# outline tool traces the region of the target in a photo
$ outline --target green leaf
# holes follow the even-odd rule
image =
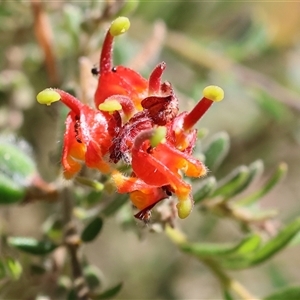
[[[236,195],[241,192],[242,192],[248,188],[253,181],[262,175],[264,169],[264,165],[262,161],[263,160],[256,160],[248,166],[249,173],[248,177],[243,184],[240,185],[235,191],[235,195]]]
[[[7,268],[9,271],[11,275],[14,280],[18,280],[20,277],[23,271],[22,266],[18,260],[11,258],[6,258],[6,262]]]
[[[1,173],[0,174],[0,204],[10,204],[22,201],[22,199],[24,199],[26,192],[26,190],[23,185],[18,184],[12,179],[5,175]]]
[[[265,195],[271,190],[283,179],[287,172],[287,164],[285,163],[280,163],[278,167],[274,174],[271,177],[261,188],[252,194],[247,197],[240,200],[235,203],[237,205],[244,206],[253,204]]]
[[[26,186],[29,182],[30,178],[36,171],[35,165],[33,161],[26,153],[22,147],[24,148],[23,144],[16,145],[0,137],[0,204],[9,204],[21,201],[24,197],[26,192]]]
[[[33,238],[25,237],[9,237],[8,240],[8,244],[20,250],[29,254],[36,255],[45,255],[50,253],[57,248],[57,245],[55,244],[50,241],[39,241]]]
[[[195,203],[198,203],[210,196],[215,189],[216,185],[217,185],[215,177],[209,177],[202,180],[201,185],[193,197]]]
[[[180,246],[182,251],[188,253],[195,255],[201,258],[206,257],[214,257],[219,258],[220,256],[224,257],[233,256],[239,256],[247,254],[252,252],[256,250],[260,245],[261,239],[259,235],[254,234],[244,239],[236,244],[227,244],[195,243],[185,243]]]
[[[235,256],[241,256],[249,254],[255,252],[261,245],[262,240],[260,235],[256,234],[254,234],[244,239],[239,245],[236,250],[232,254]]]
[[[299,300],[300,298],[300,287],[298,286],[296,287],[288,287],[280,290],[275,293],[263,298],[263,300]]]
[[[103,223],[102,219],[100,217],[96,217],[85,227],[81,235],[81,238],[83,242],[90,242],[94,240],[102,229]]]
[[[119,284],[111,288],[100,294],[93,297],[94,300],[107,299],[109,299],[113,297],[119,293],[121,289],[123,284],[121,283],[119,283]]]
[[[15,145],[11,143],[0,140],[0,173],[5,175],[13,180],[15,183],[25,185],[29,176],[33,175],[36,170],[35,164],[34,164],[33,160],[29,157],[21,146]]]
[[[230,144],[229,135],[225,132],[222,132],[215,134],[210,141],[203,151],[203,153],[205,156],[205,165],[211,170],[216,169],[221,163],[228,153]]]
[[[85,279],[88,285],[91,290],[95,290],[95,289],[100,287],[103,279],[103,276],[101,272],[96,266],[92,265],[89,265],[85,266],[83,271]]]
[[[91,207],[100,202],[103,194],[102,192],[95,191],[91,191],[86,198],[84,203],[87,207]]]
[[[244,257],[228,259],[221,261],[223,267],[229,269],[241,269],[250,267],[261,263],[272,257],[286,246],[300,230],[300,218],[298,218],[285,227],[278,235],[273,238],[266,243],[258,250],[252,254],[246,255]]]
[[[104,185],[100,182],[96,180],[92,180],[88,178],[81,176],[76,176],[75,178],[76,182],[77,182],[85,186],[87,186],[93,188],[95,191],[100,192],[104,189]]]
[[[61,241],[63,236],[63,224],[62,220],[56,215],[53,215],[49,216],[47,220],[43,223],[42,227],[43,231],[48,238],[54,241]]]
[[[254,98],[259,105],[261,109],[264,113],[266,117],[270,117],[278,122],[286,120],[289,117],[291,117],[291,113],[286,105],[285,104],[278,101],[271,96],[265,92],[261,90],[256,90],[256,94]]]
[[[238,167],[231,172],[224,178],[222,180],[218,182],[218,186],[212,196],[213,197],[221,195],[225,198],[227,199],[235,195],[237,191],[239,191],[240,187],[243,186],[248,179],[249,177],[249,171],[248,167],[242,165]]]

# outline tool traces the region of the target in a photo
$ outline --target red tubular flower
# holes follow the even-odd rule
[[[155,145],[151,145],[150,139],[157,133],[155,129],[149,130],[145,130],[136,135],[131,152],[132,156],[132,167],[134,176],[130,177],[114,178],[119,192],[127,192],[131,193],[131,199],[138,208],[143,210],[147,209],[147,204],[150,208],[156,203],[163,199],[157,196],[157,191],[166,191],[173,192],[177,197],[179,201],[177,205],[178,213],[181,218],[187,217],[191,211],[193,206],[193,201],[191,193],[191,185],[185,182],[180,174],[183,173],[187,176],[192,177],[199,177],[206,174],[206,169],[203,163],[191,156],[196,140],[196,130],[191,128],[203,115],[209,107],[215,101],[220,101],[223,97],[223,92],[219,87],[212,86],[204,89],[204,96],[196,106],[190,113],[184,112],[166,123],[166,136],[160,142]],[[138,187],[134,185],[136,178],[143,181],[144,185]],[[140,201],[142,197],[146,201]]]
[[[126,97],[134,104],[135,108],[139,111],[143,110],[142,101],[148,96],[156,95],[157,96],[166,96],[167,90],[170,90],[168,83],[161,84],[161,77],[166,65],[164,62],[160,63],[153,71],[148,81],[138,73],[131,69],[123,66],[114,66],[112,56],[114,37],[122,33],[129,28],[129,22],[127,18],[119,17],[112,24],[105,37],[100,57],[99,67],[99,73],[98,84],[95,95],[95,104],[98,108],[107,98],[117,96],[115,95]],[[125,30],[116,30],[115,27],[120,26],[120,22]],[[126,113],[126,104],[123,108],[125,115]]]
[[[82,103],[72,95],[58,89],[46,89],[38,94],[37,98],[40,103],[49,105],[53,102],[60,100],[72,110],[68,115],[66,121],[66,130],[64,136],[62,162],[65,178],[70,179],[81,169],[81,165],[80,161],[84,161],[87,166],[91,168],[95,168],[102,172],[106,173],[109,172],[110,168],[108,163],[104,161],[103,156],[107,153],[110,146],[112,138],[110,134],[114,119],[108,114],[93,109]]]
[[[128,68],[121,66],[113,66],[112,57],[112,49],[114,37],[122,33],[129,28],[130,24],[127,18],[119,17],[117,22],[113,22],[105,37],[100,58],[99,67],[100,65],[98,84],[95,95],[95,105],[97,107],[109,97],[116,95],[120,95],[128,97],[133,102],[137,109],[141,110],[140,104],[141,100],[146,96],[148,85],[147,80],[143,78],[140,74]],[[118,25],[120,22],[124,24],[124,30],[115,30],[116,24]]]
[[[65,178],[71,178],[80,171],[82,161],[90,168],[95,168],[102,172],[111,174],[118,192],[123,193],[129,193],[131,201],[140,211],[135,217],[146,220],[150,210],[157,203],[173,194],[179,199],[177,206],[179,218],[186,218],[193,208],[192,189],[191,185],[185,181],[183,176],[192,177],[200,177],[206,174],[206,169],[203,163],[191,155],[196,142],[197,132],[193,127],[214,101],[220,101],[223,97],[223,90],[215,86],[206,87],[203,92],[204,96],[191,112],[183,112],[178,115],[178,101],[173,90],[172,85],[168,82],[162,82],[161,77],[167,65],[163,62],[157,65],[152,72],[148,81],[132,69],[121,66],[113,67],[112,56],[112,47],[114,37],[127,31],[130,24],[127,18],[119,17],[111,25],[105,37],[100,58],[98,85],[95,94],[95,109],[81,103],[78,99],[67,93],[58,89],[47,89],[38,94],[37,101],[47,105],[60,100],[72,110],[67,115],[62,158],[62,162]],[[120,173],[115,165],[121,160],[132,167],[132,173],[129,177]]]

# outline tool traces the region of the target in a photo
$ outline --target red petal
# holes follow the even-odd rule
[[[136,72],[128,68],[121,66],[119,66],[114,69],[115,71],[106,72],[100,75],[98,85],[95,96],[95,103],[97,108],[100,104],[104,102],[106,98],[115,95],[122,95],[130,97],[138,109],[141,109],[140,104],[141,100],[146,96],[147,90],[148,81]]]
[[[62,163],[64,171],[64,175],[68,180],[81,170],[81,164],[77,160],[84,160],[85,149],[85,145],[77,141],[75,135],[75,129],[74,131],[76,121],[75,120],[75,116],[74,112],[70,112],[67,117],[66,122],[66,129],[64,135],[63,149],[62,158]]]

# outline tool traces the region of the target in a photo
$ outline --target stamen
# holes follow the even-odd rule
[[[116,95],[109,97],[102,103],[97,107],[102,111],[106,111],[110,112],[122,109],[125,115],[129,118],[134,114],[135,110],[135,109],[134,105],[132,101],[129,97],[121,95]]]
[[[139,133],[136,137],[134,141],[134,148],[136,149],[140,148],[144,141],[149,140],[150,140],[151,145],[152,147],[156,147],[159,143],[164,142],[166,135],[167,132],[166,127],[162,126],[160,126],[158,127],[153,129],[145,130]]]
[[[46,89],[42,91],[36,96],[38,103],[43,104],[49,106],[54,102],[56,102],[60,100],[61,98],[60,94],[53,89]]]
[[[181,200],[177,203],[176,208],[177,206],[178,214],[179,218],[183,219],[187,217],[188,217],[191,212],[193,208],[193,201],[189,198],[188,198],[184,200]]]
[[[112,99],[110,100],[106,100],[98,106],[99,110],[104,111],[111,112],[119,110],[123,109],[122,108],[121,104],[116,100]]]
[[[155,129],[154,130],[152,137],[150,139],[150,143],[152,147],[156,147],[159,144],[165,141],[165,137],[166,137],[167,130],[165,126],[160,126]]]
[[[213,103],[213,102],[217,102],[221,101],[224,97],[224,90],[217,86],[207,86],[203,91],[204,96],[197,104],[192,110],[189,114],[187,114],[184,120],[183,127],[186,130],[188,130],[194,126],[201,118]]]
[[[128,30],[130,26],[130,22],[128,18],[124,17],[118,17],[112,22],[110,27],[106,35],[104,40],[100,58],[100,73],[103,74],[104,72],[108,72],[111,71],[112,67],[112,49],[113,41],[114,37],[120,35],[124,33]]]
[[[120,35],[124,33],[128,30],[130,26],[130,22],[128,18],[126,17],[118,17],[112,22],[109,30],[110,34],[114,37]]]
[[[36,97],[37,101],[41,104],[50,105],[54,102],[60,101],[60,100],[72,110],[76,115],[80,115],[80,110],[83,105],[79,100],[70,94],[64,91],[57,89],[47,88],[39,93]]]
[[[203,91],[203,96],[207,99],[211,100],[212,101],[218,102],[224,99],[224,93],[223,89],[217,86],[207,86]]]

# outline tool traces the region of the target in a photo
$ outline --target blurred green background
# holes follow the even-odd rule
[[[262,200],[261,205],[266,208],[277,208],[280,212],[279,221],[287,221],[299,215],[300,209],[299,201],[300,189],[299,181],[300,105],[300,2],[266,2],[220,1],[216,2],[188,1],[142,1],[126,3],[123,13],[130,16],[131,28],[127,34],[116,40],[115,62],[136,67],[146,78],[154,65],[163,60],[167,63],[167,69],[163,77],[175,86],[182,109],[190,109],[201,96],[203,87],[209,84],[221,85],[225,92],[225,100],[214,106],[197,126],[209,130],[209,134],[227,130],[231,139],[231,148],[228,156],[217,174],[218,178],[240,164],[248,164],[259,157],[265,162],[267,176],[281,160],[287,162],[289,169],[288,176],[280,186]],[[36,104],[35,94],[46,87],[59,86],[67,90],[79,92],[79,57],[86,56],[96,65],[104,33],[114,12],[106,12],[108,16],[97,23],[108,3],[101,1],[43,1],[50,24],[54,57],[54,71],[45,64],[45,56],[34,29],[34,15],[31,1],[2,1],[0,5],[0,127],[1,135],[15,135],[28,141],[32,147],[38,168],[44,179],[50,182],[58,176],[61,144],[66,112],[59,104],[47,108]],[[105,273],[104,285],[124,281],[124,287],[117,299],[221,299],[218,283],[206,268],[192,258],[182,254],[162,235],[150,233],[138,223],[142,236],[141,241],[133,232],[123,230],[118,224],[118,214],[106,222],[101,236],[94,243],[84,247],[85,255]],[[299,246],[288,249],[268,262],[251,270],[235,272],[235,276],[255,294],[264,296],[276,288],[299,283]],[[51,210],[54,214],[59,208],[57,204],[35,203],[1,209],[1,224],[10,234],[39,236],[41,225]],[[193,213],[189,218],[179,222],[191,239],[218,242],[226,241],[229,236],[239,237],[239,230],[236,224],[229,220],[223,220],[216,223],[214,217],[203,214]],[[111,1],[117,8],[122,1]]]

